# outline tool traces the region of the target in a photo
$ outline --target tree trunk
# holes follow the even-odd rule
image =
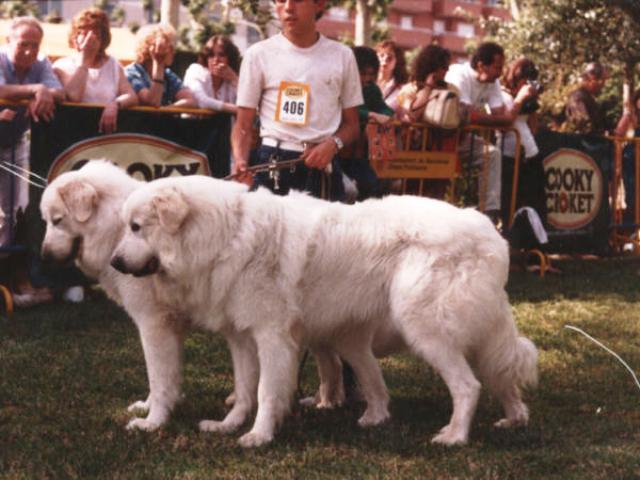
[[[178,29],[179,12],[180,0],[161,0],[161,24],[169,24],[175,28]]]
[[[355,32],[355,45],[364,45],[369,46],[371,43],[371,13],[366,0],[357,0],[356,5]]]

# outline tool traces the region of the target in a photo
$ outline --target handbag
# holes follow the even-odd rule
[[[459,127],[462,120],[460,100],[456,92],[446,89],[433,89],[430,93],[423,114],[423,121],[434,127],[445,129],[455,129]]]

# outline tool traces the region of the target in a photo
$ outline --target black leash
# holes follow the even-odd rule
[[[223,180],[231,180],[247,173],[254,175],[257,173],[268,172],[272,178],[273,177],[279,175],[279,170],[290,168],[293,168],[299,164],[304,162],[304,159],[300,157],[294,159],[278,161],[275,157],[268,162],[252,166],[241,172],[229,175],[223,178]]]

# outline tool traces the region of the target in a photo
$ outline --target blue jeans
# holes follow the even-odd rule
[[[270,177],[268,172],[262,172],[255,175],[254,185],[266,187],[278,195],[287,195],[291,189],[308,192],[314,197],[327,199],[331,201],[342,201],[345,197],[344,186],[342,182],[342,171],[336,157],[332,161],[332,173],[325,178],[325,173],[319,170],[308,168],[303,162],[292,168],[279,169],[278,187],[276,190],[274,180]],[[258,148],[257,164],[269,163],[273,155],[278,161],[291,160],[299,157],[302,153],[263,145]],[[325,188],[323,193],[323,179],[325,183]]]

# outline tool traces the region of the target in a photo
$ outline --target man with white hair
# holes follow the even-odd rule
[[[0,122],[0,163],[8,162],[28,169],[29,159],[29,142],[27,134],[30,120],[36,122],[52,120],[56,101],[63,101],[64,95],[61,84],[55,75],[48,60],[38,53],[43,36],[42,28],[36,19],[29,17],[18,17],[13,20],[10,27],[6,45],[0,48],[0,99],[9,100],[28,100],[28,105],[12,106],[0,106],[0,111],[10,109],[16,112],[9,121]],[[17,206],[26,204],[27,194],[26,184],[16,179],[4,170],[0,170],[0,208],[5,212],[6,218],[4,224],[0,229],[0,246],[12,243],[12,233],[10,229],[14,222]]]

